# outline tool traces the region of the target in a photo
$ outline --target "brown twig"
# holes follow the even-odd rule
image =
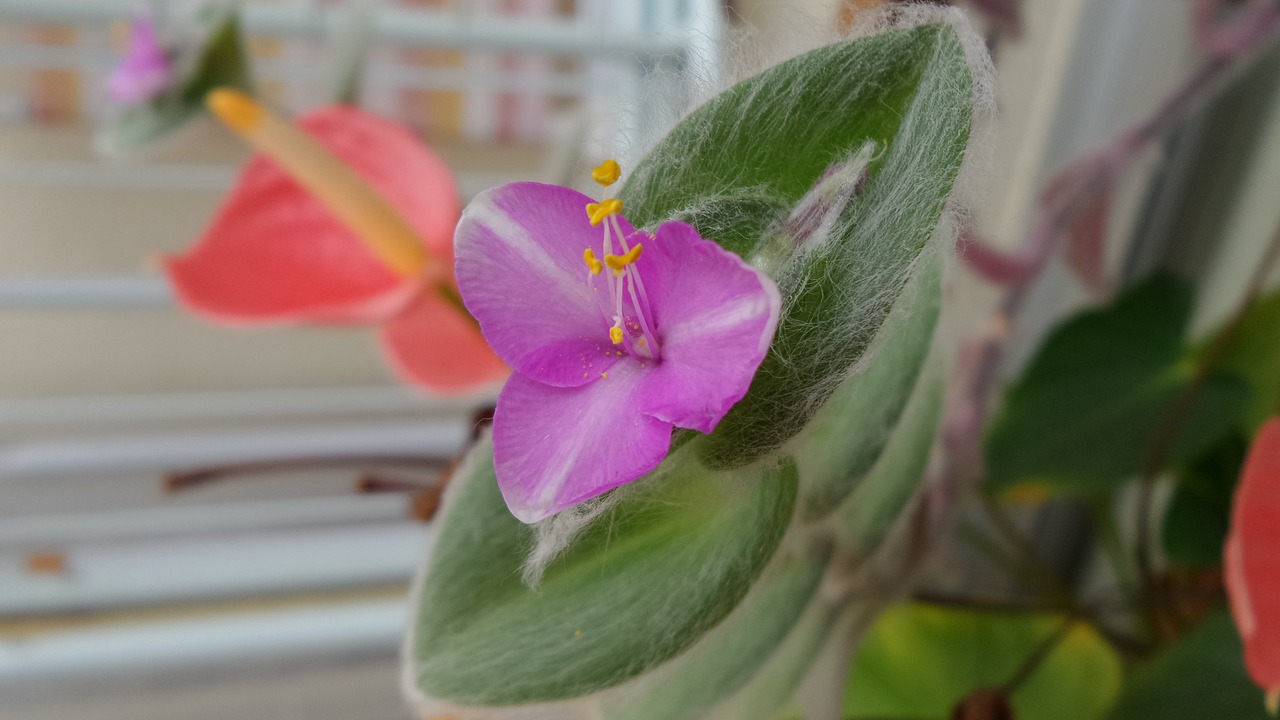
[[[437,455],[332,455],[274,459],[225,464],[188,471],[170,473],[164,476],[162,483],[165,492],[177,492],[231,477],[247,475],[339,466],[373,466],[382,465],[416,467],[431,469],[442,469],[448,465],[450,458]]]
[[[393,478],[388,478],[383,475],[374,473],[365,473],[358,478],[353,491],[358,494],[407,493],[416,493],[434,485],[415,481],[409,481]]]

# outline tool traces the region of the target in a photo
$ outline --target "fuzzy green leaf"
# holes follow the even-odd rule
[[[1243,663],[1243,647],[1229,614],[1224,610],[1216,613],[1179,640],[1177,644],[1135,670],[1110,716],[1110,720],[1266,720],[1272,716],[1265,711],[1264,693],[1250,681]]]
[[[536,591],[521,583],[520,568],[532,537],[529,528],[511,516],[498,491],[492,465],[491,442],[478,444],[453,481],[435,548],[422,585],[411,645],[411,671],[420,689],[430,697],[469,706],[492,706],[573,698],[618,685],[686,651],[738,605],[775,550],[790,520],[797,490],[794,465],[729,473],[708,472],[688,451],[669,458],[657,475],[639,481],[548,569]]]
[[[809,521],[822,517],[835,508],[859,483],[879,457],[900,419],[928,354],[939,313],[941,296],[940,259],[936,257],[917,273],[898,299],[867,351],[870,362],[846,379],[797,439],[794,452],[802,484],[801,517]],[[908,492],[914,485],[909,478],[903,478]]]
[[[196,50],[194,55],[177,58],[175,72],[180,74],[174,85],[152,100],[129,106],[108,118],[98,134],[98,145],[111,154],[123,154],[140,150],[170,134],[205,112],[204,100],[209,91],[218,87],[232,87],[251,92],[249,63],[236,13],[231,9],[219,7],[209,9],[200,21],[207,25],[208,38]]]
[[[954,705],[978,689],[1002,686],[1014,677],[1030,655],[1061,631],[1065,618],[1059,615],[980,612],[925,605],[895,607],[882,615],[866,636],[855,657],[845,698],[845,714],[852,717],[900,717],[907,718],[950,717]],[[1018,720],[1090,720],[1104,716],[1120,690],[1123,672],[1120,658],[1098,633],[1084,623],[1077,623],[1059,640],[1029,678],[1010,697]]]
[[[797,203],[830,166],[852,159],[869,143],[879,144],[884,152],[870,167],[870,178],[824,232],[824,240],[805,247],[774,273],[787,302],[775,341],[747,396],[732,409],[700,452],[716,466],[742,465],[768,453],[799,431],[868,348],[936,228],[967,147],[972,113],[972,79],[965,53],[952,27],[926,24],[828,46],[783,63],[728,90],[689,116],[638,165],[621,194],[632,222],[643,227],[747,191]],[[723,237],[708,236],[736,250],[755,247],[769,228],[748,222]]]
[[[848,635],[839,632],[839,609],[828,599],[817,594],[787,636],[747,685],[718,705],[706,716],[707,720],[778,720],[781,712],[790,702],[816,660],[826,651],[831,643],[842,643],[848,640]]]
[[[792,551],[779,553],[736,609],[719,625],[680,657],[648,674],[605,703],[603,715],[604,720],[691,720],[702,717],[708,709],[740,688],[755,675],[788,636],[815,594],[830,556],[827,548],[802,546]]]
[[[1193,290],[1184,281],[1158,275],[1129,290],[1108,307],[1082,312],[1053,331],[1020,379],[1008,390],[1001,412],[989,432],[986,444],[988,484],[999,490],[1024,482],[1043,482],[1054,488],[1075,491],[1103,491],[1140,472],[1169,417],[1173,414],[1194,373],[1184,337],[1193,302]],[[1248,386],[1233,376],[1217,372],[1205,381],[1169,449],[1166,465],[1184,462],[1218,441],[1238,422],[1249,399]]]
[[[687,223],[696,227],[703,236],[715,240],[724,247],[742,256],[748,256],[756,246],[763,228],[768,228],[784,220],[790,211],[790,202],[770,193],[767,188],[742,188],[706,199],[698,204],[677,210],[668,219]]]
[[[856,561],[870,557],[881,548],[894,524],[917,491],[926,470],[941,415],[946,376],[940,357],[934,356],[924,370],[911,395],[901,419],[874,465],[839,510],[837,529],[841,542],[850,558]]]

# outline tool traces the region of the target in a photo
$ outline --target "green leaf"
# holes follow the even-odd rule
[[[747,685],[718,705],[707,716],[707,720],[774,720],[790,702],[816,660],[831,643],[849,641],[844,633],[832,634],[838,630],[839,611],[837,607],[820,595],[814,598],[787,637]]]
[[[795,204],[832,165],[853,159],[871,142],[884,150],[870,168],[870,177],[824,232],[824,241],[807,244],[774,274],[786,301],[775,341],[747,396],[730,411],[700,452],[716,466],[743,465],[772,451],[801,429],[867,349],[934,233],[967,147],[972,111],[972,81],[965,53],[952,27],[926,25],[838,43],[797,57],[733,87],[690,115],[639,164],[621,193],[632,223],[648,227],[680,213],[747,190]],[[732,234],[712,238],[735,250],[754,247],[769,228],[748,222]]]
[[[928,354],[938,316],[941,296],[940,259],[936,258],[917,273],[899,298],[868,349],[866,366],[857,368],[826,403],[797,439],[795,455],[801,482],[801,517],[809,521],[822,517],[832,510],[856,487],[879,457],[904,411]],[[915,487],[906,479],[908,489]]]
[[[757,673],[788,635],[813,597],[830,558],[829,548],[800,545],[796,549],[778,554],[741,603],[724,621],[680,657],[639,679],[635,687],[630,687],[604,703],[604,720],[690,720],[701,717],[711,707],[740,688]]]
[[[1243,662],[1243,647],[1228,612],[1221,610],[1186,635],[1175,645],[1135,670],[1110,716],[1110,720],[1266,720],[1272,717],[1264,710],[1264,693],[1249,680]]]
[[[1176,408],[1194,373],[1184,336],[1193,301],[1192,288],[1182,280],[1156,275],[1125,293],[1108,307],[1082,312],[1052,331],[1021,378],[1008,390],[1001,413],[990,428],[986,442],[987,480],[992,488],[1003,489],[1025,482],[1042,482],[1061,490],[1101,491],[1141,472],[1162,428]],[[1166,467],[1187,461],[1223,437],[1236,424],[1248,400],[1248,386],[1233,376],[1217,373],[1206,379],[1169,450]]]
[[[770,193],[767,188],[753,187],[749,188],[737,188],[717,196],[703,199],[697,204],[674,211],[668,219],[687,223],[696,227],[704,237],[715,240],[728,249],[744,257],[750,254],[760,239],[762,229],[770,227],[784,220],[790,211],[790,204],[784,199]]]
[[[1176,491],[1166,513],[1162,530],[1163,545],[1170,560],[1180,565],[1198,567],[1222,565],[1223,547],[1229,527],[1232,500],[1248,446],[1248,439],[1241,433],[1235,432],[1179,473]]]
[[[841,543],[851,559],[856,561],[867,558],[881,547],[893,526],[919,488],[927,466],[940,419],[947,375],[940,357],[935,355],[922,374],[890,439],[871,470],[840,508],[836,527]]]
[[[97,143],[104,151],[114,154],[124,154],[140,150],[177,130],[193,119],[204,114],[204,98],[210,90],[219,87],[231,87],[251,92],[250,70],[236,12],[226,7],[211,7],[200,19],[208,38],[174,60],[177,79],[174,86],[152,100],[125,107],[107,119],[98,134]]]
[[[521,583],[520,568],[531,539],[531,530],[510,515],[498,491],[492,465],[491,442],[479,443],[453,481],[436,543],[418,598],[418,614],[410,641],[412,677],[428,697],[464,705],[494,706],[574,698],[614,686],[657,666],[691,647],[738,605],[775,550],[788,524],[796,501],[795,465],[728,473],[708,472],[688,451],[672,456],[657,473],[637,482],[547,572],[536,591]]]
[[[1280,413],[1280,291],[1257,299],[1245,314],[1221,363],[1221,368],[1248,381],[1254,391],[1246,417],[1246,430],[1254,431],[1269,417]]]
[[[1028,658],[1062,630],[1065,620],[1062,615],[980,612],[919,604],[891,608],[875,622],[856,654],[845,696],[845,714],[852,717],[948,718],[956,703],[978,689],[1002,686],[1015,676]],[[1059,640],[1029,678],[1016,689],[1011,698],[1018,720],[1089,720],[1103,716],[1119,692],[1122,678],[1121,659],[1099,634],[1086,624],[1077,623]]]

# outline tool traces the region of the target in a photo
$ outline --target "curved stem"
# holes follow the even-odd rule
[[[1031,653],[1009,679],[1000,687],[1003,693],[1008,696],[1033,676],[1035,672],[1054,650],[1066,637],[1079,620],[1075,615],[1068,615],[1059,629],[1047,638],[1037,647]]]

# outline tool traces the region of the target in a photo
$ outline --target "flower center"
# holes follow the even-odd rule
[[[609,338],[613,345],[622,347],[634,356],[644,359],[660,359],[660,347],[653,326],[648,297],[636,263],[643,251],[643,243],[629,244],[617,219],[623,207],[621,199],[609,197],[597,203],[589,203],[585,209],[593,227],[603,226],[602,261],[593,248],[585,249],[583,258],[588,270],[588,284],[598,288],[593,282],[594,276],[603,276],[607,296],[601,308],[609,327]],[[607,160],[592,172],[593,179],[606,188],[616,182],[621,173],[617,161]]]

